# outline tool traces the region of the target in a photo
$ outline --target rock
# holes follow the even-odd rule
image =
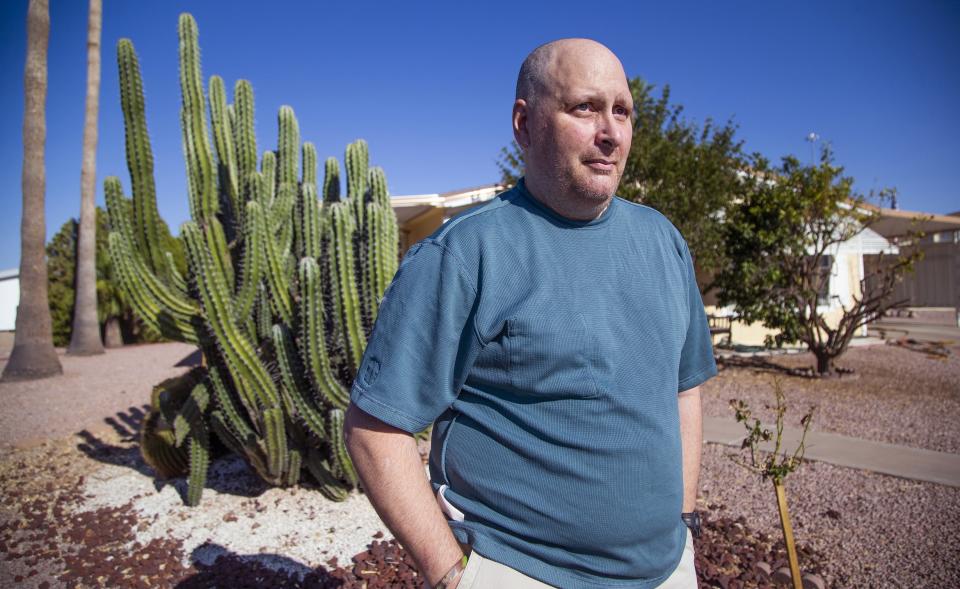
[[[781,567],[771,576],[771,581],[778,584],[792,584],[792,576],[789,568],[785,567]]]
[[[754,565],[755,570],[763,577],[770,577],[772,570],[771,566],[766,562],[760,561]]]
[[[801,577],[803,589],[825,589],[826,584],[824,580],[820,576],[813,574],[805,574]]]

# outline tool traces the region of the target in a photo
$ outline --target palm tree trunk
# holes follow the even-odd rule
[[[85,119],[83,138],[83,157],[81,175],[81,201],[76,270],[76,298],[72,334],[68,352],[72,355],[91,355],[105,353],[101,338],[97,307],[96,274],[96,234],[95,189],[98,112],[100,77],[100,46],[102,13],[101,0],[90,0],[87,43],[88,59]]]
[[[22,173],[22,198],[20,282],[20,302],[17,313],[14,346],[2,377],[4,381],[42,378],[63,373],[52,340],[52,326],[48,303],[47,272],[45,258],[45,217],[44,210],[45,188],[45,103],[47,87],[47,51],[49,35],[49,10],[47,0],[30,0],[27,18],[27,53],[24,81],[25,98],[23,131],[24,153]]]

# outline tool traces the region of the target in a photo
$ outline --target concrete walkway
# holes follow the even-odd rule
[[[921,342],[940,341],[946,341],[956,343],[960,342],[960,327],[946,325],[922,324],[912,320],[897,318],[885,318],[868,326],[868,332],[870,336],[892,339],[903,337],[911,338]]]
[[[960,455],[863,440],[825,432],[810,431],[807,435],[804,458],[911,479],[932,482],[960,488]],[[703,422],[704,441],[739,447],[746,434],[745,426],[730,419],[709,417],[705,416]],[[792,452],[799,442],[801,432],[796,429],[785,428],[783,446]],[[761,444],[762,450],[773,451],[772,443]]]

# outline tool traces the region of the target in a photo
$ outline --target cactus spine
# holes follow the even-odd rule
[[[199,503],[210,461],[213,436],[242,457],[266,481],[275,485],[297,485],[308,472],[326,498],[342,501],[359,482],[342,441],[343,413],[382,294],[396,270],[398,233],[382,170],[370,169],[367,145],[361,140],[346,147],[346,199],[340,197],[340,170],[336,158],[327,158],[320,192],[316,148],[301,142],[297,120],[291,107],[280,107],[278,149],[262,153],[258,170],[253,91],[248,81],[237,81],[230,105],[224,81],[215,75],[209,81],[209,112],[204,101],[197,28],[192,16],[183,13],[179,20],[181,119],[191,218],[180,227],[189,265],[187,275],[180,275],[155,232],[158,221],[151,149],[147,134],[141,70],[131,41],[121,40],[118,47],[128,166],[134,196],[125,198],[118,178],[106,178],[105,189],[111,225],[110,250],[124,288],[141,318],[170,338],[199,345],[208,363],[182,378],[159,385],[140,447],[147,461],[166,476],[188,475],[187,504]]]

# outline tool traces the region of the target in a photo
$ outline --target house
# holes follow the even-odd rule
[[[862,296],[862,282],[870,266],[881,255],[899,254],[900,241],[912,231],[920,230],[930,235],[940,235],[944,237],[926,238],[920,245],[927,250],[931,261],[918,265],[916,279],[904,286],[914,296],[899,296],[910,300],[911,304],[923,304],[923,300],[952,302],[949,306],[960,309],[960,230],[960,216],[931,215],[884,208],[871,207],[880,213],[879,221],[850,239],[836,246],[825,258],[824,270],[829,272],[829,286],[820,299],[827,323],[836,324],[842,316],[844,307],[852,305],[853,297]],[[506,188],[498,183],[444,193],[393,197],[392,201],[400,229],[402,251],[427,236],[456,214],[490,200]],[[758,324],[748,325],[736,320],[731,309],[718,307],[715,293],[708,293],[703,299],[708,316],[729,317],[730,342],[744,345],[763,345],[766,336],[777,333]],[[953,247],[949,262],[942,262],[936,250],[931,257],[928,242],[936,246]],[[952,291],[942,285],[950,281]],[[933,287],[922,286],[932,281],[936,283]],[[942,269],[943,264],[949,265],[949,271]],[[865,325],[860,334],[867,335]]]
[[[888,237],[902,236],[912,227],[916,216],[922,216],[920,224],[925,236],[915,242],[901,245],[907,253],[915,248],[921,250],[925,256],[915,266],[915,271],[906,277],[893,293],[895,300],[905,300],[911,308],[922,307],[926,315],[930,316],[930,322],[947,323],[960,326],[957,312],[960,308],[960,211],[945,215],[927,215],[903,211],[882,209],[880,222],[875,226]]]
[[[395,196],[391,198],[391,203],[397,217],[400,235],[400,252],[405,252],[412,245],[431,234],[449,219],[462,212],[492,199],[507,187],[500,184],[489,184],[477,187],[443,193],[403,196]]]
[[[0,359],[8,357],[13,347],[16,318],[20,295],[19,280],[19,268],[14,268],[0,271]]]
[[[852,306],[854,297],[862,297],[862,282],[868,261],[877,259],[881,255],[895,255],[899,253],[898,245],[871,228],[866,228],[852,238],[836,245],[822,259],[824,273],[829,272],[827,287],[819,296],[818,312],[822,313],[828,325],[837,325],[843,315],[844,309]],[[762,346],[767,336],[775,336],[777,331],[764,327],[761,323],[748,324],[736,320],[732,307],[722,307],[718,304],[716,292],[709,292],[704,298],[705,310],[709,316],[729,317],[729,339],[731,343],[750,346]],[[867,336],[867,327],[863,326],[858,335]]]
[[[15,327],[16,317],[20,294],[19,281],[19,270],[15,268],[6,270],[0,271],[0,332],[14,331]]]

